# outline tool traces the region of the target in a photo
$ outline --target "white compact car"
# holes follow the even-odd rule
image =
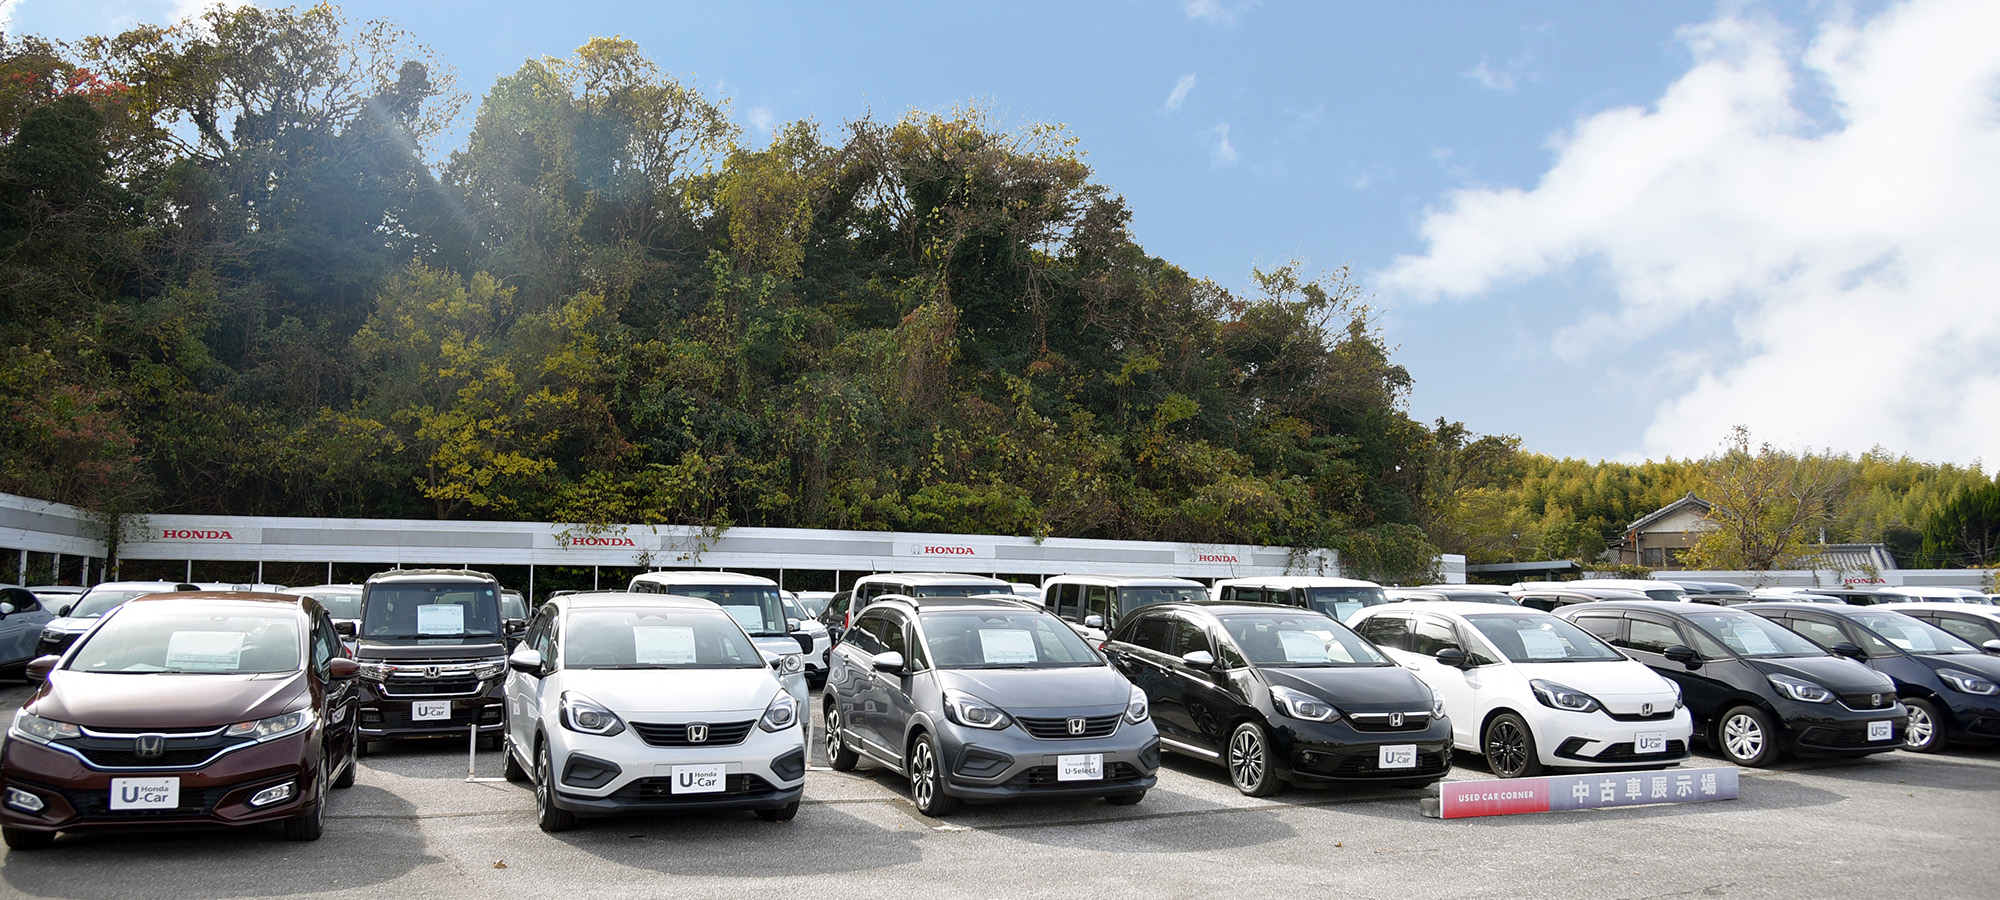
[[[1689,757],[1692,723],[1677,686],[1572,623],[1540,610],[1475,603],[1438,602],[1374,607],[1357,612],[1350,626],[1412,671],[1443,699],[1457,748],[1484,754],[1493,772],[1502,777],[1533,776],[1548,768],[1599,769],[1665,767]]]
[[[806,707],[797,698],[806,692],[798,653],[776,658],[758,648],[735,617],[711,601],[668,595],[604,592],[567,595],[545,603],[510,659],[506,695],[505,767],[509,779],[533,778],[539,827],[550,832],[571,828],[579,816],[751,809],[766,820],[785,821],[796,815],[806,770]]]

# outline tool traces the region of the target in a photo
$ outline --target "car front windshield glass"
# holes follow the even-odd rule
[[[337,619],[359,619],[361,615],[361,598],[358,592],[345,591],[341,592],[300,592],[319,602],[327,611],[330,617]]]
[[[1465,618],[1512,663],[1545,663],[1579,661],[1602,661],[1623,659],[1623,655],[1598,638],[1566,620],[1545,614],[1474,614]]]
[[[361,636],[375,640],[413,640],[423,643],[461,643],[492,638],[500,634],[498,590],[489,584],[465,583],[403,583],[376,585],[370,588],[364,606]]]
[[[786,616],[781,595],[774,586],[756,585],[676,585],[668,588],[672,594],[709,600],[720,606],[752,636],[781,636],[787,633],[784,620]]]
[[[1103,665],[1102,660],[1070,627],[1050,613],[1022,610],[959,611],[919,613],[926,646],[934,664],[943,669],[1061,668]]]
[[[1395,665],[1369,643],[1338,622],[1324,615],[1254,614],[1221,617],[1224,628],[1249,662],[1259,666],[1296,667],[1347,667]]]
[[[140,590],[117,590],[91,591],[75,604],[69,615],[78,618],[96,618],[134,598],[160,592],[156,589],[144,589]]]
[[[1209,599],[1207,590],[1199,586],[1160,585],[1156,586],[1129,586],[1118,589],[1118,601],[1120,614],[1127,614],[1143,606],[1173,602],[1200,602]]]
[[[1716,613],[1689,613],[1685,618],[1698,629],[1720,642],[1738,655],[1754,658],[1824,656],[1826,652],[1804,638],[1762,617],[1747,613]]]
[[[65,668],[74,671],[119,674],[146,674],[155,673],[232,675],[295,672],[303,665],[302,643],[296,613],[280,606],[267,609],[253,609],[189,606],[166,610],[156,608],[120,614],[104,622],[73,654]]]
[[[1871,610],[1849,616],[1852,620],[1902,651],[1923,655],[1955,654],[1960,653],[1975,654],[1983,652],[1970,643],[1941,629],[1901,613]]]
[[[525,619],[529,617],[525,598],[519,593],[504,590],[501,595],[501,610],[503,618],[514,619]]]
[[[1309,607],[1343,621],[1355,612],[1365,608],[1390,603],[1382,588],[1369,586],[1353,587],[1322,587],[1305,589]]]
[[[571,610],[565,618],[560,641],[563,667],[573,669],[712,669],[759,668],[766,664],[735,618],[722,610],[698,609],[603,609]]]
[[[790,597],[783,597],[781,594],[784,613],[786,617],[803,621],[810,618],[799,601]]]

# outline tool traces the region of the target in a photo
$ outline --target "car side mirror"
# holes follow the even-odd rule
[[[4,602],[0,602],[0,619],[4,619],[7,616],[12,614],[17,611],[15,607],[12,603]]]
[[[1435,655],[1435,659],[1441,664],[1456,668],[1466,668],[1469,658],[1463,649],[1452,647],[1440,649]]]
[[[544,660],[541,653],[535,649],[523,647],[516,650],[508,658],[509,669],[538,677],[543,674]]]
[[[1988,654],[2000,655],[2000,639],[1985,641],[1981,646]]]
[[[509,635],[524,632],[527,626],[527,621],[522,618],[507,618],[503,620],[503,630]]]
[[[354,660],[343,657],[334,657],[329,664],[329,677],[334,680],[340,680],[355,677],[359,672],[359,664]]]
[[[1101,629],[1105,628],[1105,620],[1103,616],[1093,614],[1085,617],[1083,621],[1084,626],[1088,628]]]
[[[892,651],[886,651],[876,656],[871,664],[875,670],[891,674],[901,674],[905,668],[906,662],[904,657],[900,652]]]
[[[1850,642],[1840,642],[1832,645],[1829,649],[1834,655],[1856,660],[1866,660],[1866,655],[1860,647]]]
[[[1663,655],[1668,661],[1681,664],[1688,670],[1698,669],[1703,664],[1693,649],[1683,645],[1673,645],[1668,647],[1663,651]]]
[[[58,608],[56,615],[59,617],[67,617],[72,609],[72,604],[64,604]]]
[[[27,663],[24,674],[26,679],[31,682],[46,680],[52,670],[61,658],[56,655],[45,655],[36,658]]]
[[[1216,659],[1212,654],[1203,650],[1189,651],[1181,657],[1182,661],[1192,668],[1207,670],[1215,669]]]
[[[351,620],[335,621],[335,630],[338,635],[344,638],[352,639],[356,637],[358,632],[358,623]]]
[[[787,632],[796,632],[800,630],[802,621],[796,618],[786,617],[785,622]]]

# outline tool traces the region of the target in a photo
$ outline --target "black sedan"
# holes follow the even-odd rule
[[[1102,648],[1113,664],[1148,695],[1164,747],[1183,754],[1224,764],[1236,788],[1250,796],[1273,795],[1287,782],[1306,784],[1360,782],[1404,786],[1422,786],[1441,780],[1450,771],[1451,727],[1437,696],[1412,673],[1400,667],[1339,622],[1318,611],[1261,604],[1172,603],[1146,607],[1122,622]]]
[[[1794,603],[1759,603],[1739,607],[1773,620],[1833,653],[1862,662],[1892,679],[1910,717],[1904,746],[1919,753],[1941,751],[1949,741],[2000,741],[2000,660],[1985,654],[1980,648],[1934,626],[1894,610],[1893,606],[1836,606]]]
[[[1782,755],[1858,756],[1900,749],[1908,715],[1890,679],[1853,660],[1836,657],[1788,630],[1741,607],[1721,607],[1660,601],[1583,603],[1556,612],[1680,685],[1697,733],[1707,733],[1711,745],[1738,766],[1765,766]]]

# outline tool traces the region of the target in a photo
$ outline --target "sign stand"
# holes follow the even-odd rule
[[[478,737],[478,727],[476,722],[469,724],[468,761],[468,770],[465,783],[489,783],[506,782],[507,778],[476,777],[476,757]],[[503,743],[502,753],[507,752]]]

